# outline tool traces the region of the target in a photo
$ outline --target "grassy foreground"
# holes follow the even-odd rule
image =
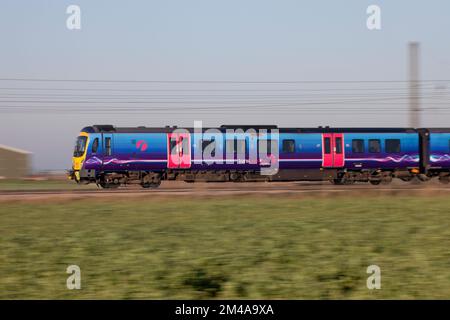
[[[61,203],[0,203],[0,299],[29,298],[129,298],[226,298],[301,298],[450,298],[450,199],[442,197],[373,197],[353,199],[342,197],[296,199],[285,197],[270,198],[242,197],[225,199],[207,198],[182,199],[156,198],[150,201],[139,198],[109,202],[96,200]],[[81,290],[67,290],[66,285],[66,267],[74,263],[81,268]],[[381,290],[368,290],[366,286],[366,267],[377,264],[382,271]]]
[[[79,185],[75,182],[70,180],[45,180],[41,181],[23,180],[0,180],[0,192],[5,191],[20,191],[43,190],[71,190],[93,188],[91,189],[97,188],[95,184],[85,185]]]

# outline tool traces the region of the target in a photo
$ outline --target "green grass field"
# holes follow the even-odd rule
[[[0,180],[0,191],[15,191],[38,190],[71,190],[93,188],[97,188],[96,184],[84,185],[79,185],[75,182],[70,180],[45,180],[41,181],[23,180]]]
[[[450,298],[450,199],[445,197],[394,197],[368,196],[355,198],[337,197],[301,198],[270,196],[259,197],[171,199],[159,197],[152,200],[133,198],[112,201],[96,200],[70,202],[24,203],[0,203],[0,299],[45,298],[69,299],[100,298],[127,299],[232,298],[345,299],[368,298],[372,299],[413,298]],[[373,264],[380,266],[382,274],[381,290],[368,290],[366,286],[366,267]],[[72,263],[81,267],[81,290],[67,290],[66,285],[66,267]]]

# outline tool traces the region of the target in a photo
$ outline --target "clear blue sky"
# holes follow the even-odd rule
[[[412,1],[319,0],[311,1],[220,0],[100,1],[41,1],[3,0],[0,5],[0,36],[2,40],[0,78],[58,79],[167,80],[290,81],[407,80],[407,43],[414,40],[421,43],[421,79],[450,80],[450,0]],[[194,120],[203,120],[206,125],[218,125],[222,123],[275,124],[287,126],[407,126],[404,110],[407,105],[407,83],[274,83],[270,84],[204,83],[96,83],[1,81],[0,87],[0,143],[33,151],[33,165],[35,169],[62,169],[70,166],[71,149],[76,135],[83,126],[95,123],[135,126],[140,125],[154,126],[173,124],[192,126]],[[435,111],[424,112],[421,126],[449,126],[450,115],[441,109],[450,101],[449,82],[427,82],[423,89],[423,107],[438,107]],[[381,6],[382,31],[369,31],[366,27],[366,9],[371,3]],[[81,8],[81,30],[71,31],[66,28],[66,6],[77,3]],[[348,107],[345,98],[361,98],[361,104],[351,103],[355,111],[338,112]],[[379,101],[394,92],[394,99]],[[288,106],[268,108],[285,102]],[[145,112],[138,111],[148,105],[152,107]]]

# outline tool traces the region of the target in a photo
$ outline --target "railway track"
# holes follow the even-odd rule
[[[83,197],[87,198],[96,197],[129,196],[158,196],[181,195],[204,196],[236,195],[245,194],[310,194],[308,195],[333,193],[340,194],[352,192],[377,193],[387,194],[391,193],[424,192],[424,191],[434,193],[449,192],[450,188],[437,184],[428,184],[418,185],[408,184],[381,186],[374,186],[363,184],[358,185],[340,186],[317,184],[290,184],[286,185],[280,184],[275,184],[248,184],[244,185],[236,184],[225,185],[215,184],[188,185],[184,187],[166,185],[156,189],[143,189],[132,187],[126,187],[118,189],[81,189],[63,190],[8,190],[0,191],[0,200],[16,199],[66,197]]]

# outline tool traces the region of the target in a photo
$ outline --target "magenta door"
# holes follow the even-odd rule
[[[191,154],[190,133],[169,133],[167,136],[167,143],[168,157],[167,168],[191,168]]]
[[[341,133],[323,133],[322,136],[322,167],[343,167],[345,162],[344,143],[344,135]]]
[[[344,165],[345,160],[344,153],[344,137],[342,133],[334,133],[333,136],[333,145],[334,143],[333,150],[333,166],[336,167],[343,167]]]
[[[333,167],[333,155],[332,151],[333,147],[333,140],[332,142],[333,134],[331,133],[326,133],[322,134],[322,166],[325,167]]]

